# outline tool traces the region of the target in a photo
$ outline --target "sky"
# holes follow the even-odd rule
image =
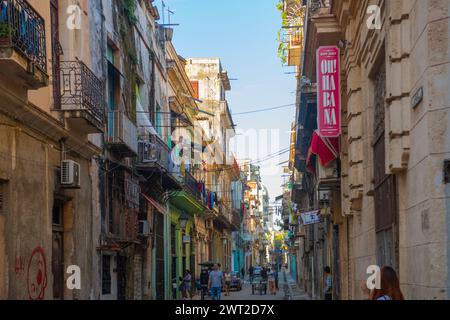
[[[175,12],[171,17],[171,23],[180,25],[175,27],[173,42],[178,54],[186,58],[193,57],[220,57],[223,68],[227,71],[230,78],[237,79],[231,82],[232,90],[226,94],[234,121],[237,125],[237,142],[253,132],[257,134],[257,142],[235,143],[240,147],[235,150],[238,159],[250,158],[254,161],[260,160],[290,146],[290,126],[295,117],[295,106],[270,111],[245,115],[236,115],[239,113],[291,104],[295,103],[295,74],[285,74],[296,70],[291,67],[283,67],[281,61],[277,56],[277,34],[281,25],[280,13],[276,8],[277,0],[164,0],[166,6]],[[280,156],[257,164],[261,165],[262,183],[267,186],[271,200],[282,193],[282,166],[277,165],[288,159],[289,153],[285,153]],[[162,13],[161,0],[156,0],[155,4]],[[169,22],[165,12],[165,23]]]

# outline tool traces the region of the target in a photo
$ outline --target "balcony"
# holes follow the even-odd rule
[[[333,160],[327,167],[323,167],[320,163],[317,163],[318,181],[318,188],[321,189],[338,188],[340,185],[340,160]]]
[[[46,50],[45,21],[33,8],[26,0],[0,0],[0,73],[4,76],[18,75],[13,81],[17,81],[28,89],[37,89],[48,86],[48,76],[46,73]]]
[[[121,157],[132,157],[138,155],[138,145],[137,128],[135,124],[130,120],[124,112],[120,111],[110,111],[108,114],[108,123],[107,142],[110,150],[117,154]]]
[[[159,136],[155,135],[151,135],[149,136],[140,136],[138,144],[138,168],[142,170],[148,170],[159,169],[163,171],[170,172],[169,163],[170,165],[170,151],[168,146]]]
[[[59,96],[55,98],[56,103],[55,107],[62,112],[65,120],[69,127],[73,127],[77,130],[86,133],[102,133],[104,130],[104,105],[103,84],[83,62],[79,61],[64,61],[60,63],[60,88]]]
[[[311,0],[310,2],[309,9],[310,15],[315,16],[313,15],[325,14],[329,13],[330,5],[330,0]]]
[[[206,210],[206,204],[203,200],[200,192],[197,187],[197,181],[193,175],[189,172],[185,172],[184,176],[181,181],[179,180],[182,187],[180,191],[172,191],[170,200],[172,204],[181,210],[183,210],[190,214],[195,214],[204,213]]]
[[[231,112],[229,108],[228,102],[225,100],[221,101],[220,102],[220,111],[221,115],[225,116],[226,119],[228,119],[228,123],[227,128],[232,129],[234,129],[235,125],[232,118]]]
[[[191,173],[187,172],[186,171],[184,178],[184,180],[183,185],[186,190],[198,200],[203,203],[202,199],[201,194],[197,187],[197,183],[198,183],[194,176]]]
[[[240,229],[241,222],[241,218],[240,211],[239,209],[232,209],[231,223],[233,227],[236,231]]]

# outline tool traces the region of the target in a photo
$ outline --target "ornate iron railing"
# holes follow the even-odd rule
[[[184,186],[187,190],[189,192],[196,198],[200,200],[202,199],[201,194],[197,187],[197,181],[193,175],[191,173],[187,172],[185,173],[184,182]]]
[[[171,155],[169,148],[165,142],[157,135],[153,135],[143,135],[139,136],[138,149],[138,158],[140,166],[148,166],[152,167],[156,164],[170,173],[171,169],[170,167],[171,161],[170,159]]]
[[[135,124],[129,119],[125,112],[117,110],[115,111],[108,111],[108,118],[107,142],[116,149],[116,151],[123,154],[128,153],[138,154],[138,139],[137,128]]]
[[[102,83],[88,67],[82,61],[62,61],[60,64],[60,79],[61,83],[59,96],[56,100],[59,105],[57,108],[64,110],[85,110],[89,112],[99,120],[104,123],[105,111],[103,89]]]
[[[315,15],[319,13],[322,8],[329,8],[330,6],[330,0],[311,0],[310,3],[309,10],[311,15]]]
[[[27,58],[43,71],[46,72],[46,49],[45,26],[45,21],[33,8],[26,0],[0,0],[0,47],[12,47]]]

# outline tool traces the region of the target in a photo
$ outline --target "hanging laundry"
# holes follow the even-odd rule
[[[182,159],[181,162],[180,168],[180,172],[182,177],[185,177],[186,173],[186,168],[184,159]]]

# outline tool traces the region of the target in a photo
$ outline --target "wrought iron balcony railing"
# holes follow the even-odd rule
[[[45,24],[44,20],[33,8],[26,0],[0,0],[0,48],[9,47],[13,48],[23,55],[42,71],[46,73],[46,51]]]
[[[329,8],[330,6],[330,0],[310,0],[309,10],[311,15],[315,15],[321,13],[321,11],[325,8]]]
[[[197,183],[198,183],[194,176],[191,173],[187,172],[186,171],[184,178],[184,186],[188,192],[192,194],[196,199],[201,200],[202,200],[201,194],[198,188],[197,187]]]
[[[55,103],[60,103],[56,108],[63,110],[83,110],[89,113],[102,123],[104,123],[105,111],[103,89],[103,84],[87,66],[82,61],[62,61],[60,64],[60,91]]]
[[[171,154],[168,146],[159,136],[155,135],[147,135],[139,137],[138,148],[138,165],[141,169],[158,167],[170,173],[170,160]]]
[[[131,121],[123,111],[109,111],[108,114],[108,122],[107,141],[111,149],[115,152],[123,157],[130,157],[138,154],[138,145],[137,128],[135,124]]]

